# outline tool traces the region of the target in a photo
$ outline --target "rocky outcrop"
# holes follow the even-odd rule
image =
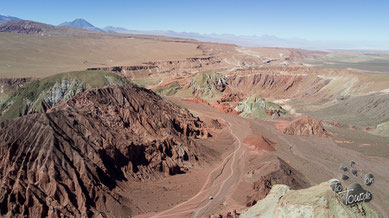
[[[244,100],[245,98],[244,94],[239,92],[238,93],[234,92],[236,93],[232,92],[234,93],[230,93],[222,97],[218,100],[217,99],[217,103],[222,104],[220,103],[229,102],[240,102]]]
[[[212,105],[205,100],[199,97],[196,97],[192,98],[185,98],[184,101],[200,104],[207,106],[220,112],[225,113],[236,115],[238,115],[238,112],[233,109],[238,105],[236,104],[231,105],[228,103],[224,103],[214,102],[216,103]]]
[[[122,181],[157,179],[164,176],[185,173],[201,158],[199,152],[201,148],[194,143],[191,138],[207,136],[203,123],[185,110],[170,103],[148,90],[130,85],[92,89],[78,94],[44,113],[35,113],[0,123],[0,173],[1,183],[0,196],[0,216],[20,216],[34,217],[55,216],[76,217],[105,216],[116,217],[131,214],[129,205],[116,183]]]
[[[238,218],[240,217],[240,213],[237,212],[237,210],[232,210],[234,211],[229,211],[224,213],[220,213],[216,215],[209,215],[209,218]]]
[[[6,96],[27,83],[31,81],[31,78],[0,78],[0,98],[4,96]],[[1,98],[0,100],[1,102]]]
[[[370,134],[377,135],[385,137],[389,137],[389,120],[388,122],[384,122],[378,125],[377,126],[376,128],[368,129],[367,130]]]
[[[279,116],[283,114],[286,114],[286,110],[285,110],[280,106],[272,102],[264,100],[259,94],[254,94],[245,100],[239,103],[239,105],[235,107],[235,110],[240,113],[241,116],[246,117],[252,117],[261,119],[262,118],[267,118],[274,114],[274,113],[278,115]]]
[[[210,121],[208,125],[210,128],[217,129],[221,129],[226,126],[224,125],[226,124],[221,123],[218,119],[212,119],[211,122]]]
[[[184,89],[187,89],[189,93],[193,96],[196,96],[208,98],[213,98],[218,97],[223,95],[223,91],[227,88],[227,83],[225,78],[226,77],[221,74],[212,72],[213,73],[207,73],[203,72],[203,73],[196,74],[192,79],[191,83],[187,86],[189,87],[184,87]]]
[[[201,104],[206,106],[210,106],[210,104],[205,100],[199,97],[195,97],[193,98],[187,98],[183,100],[185,101],[194,103]]]
[[[340,198],[334,193],[330,187],[330,182],[325,182],[318,185],[306,189],[296,190],[291,190],[291,188],[286,185],[275,185],[265,199],[262,200],[252,207],[242,212],[240,216],[241,218],[250,217],[350,217],[354,218],[361,217],[380,217],[364,203],[359,203],[353,206],[347,206],[342,203]]]
[[[303,115],[290,122],[286,123],[285,122],[276,124],[277,129],[282,133],[292,135],[309,136],[313,136],[328,137],[332,135],[326,131],[321,123],[321,121],[316,120],[306,115]]]
[[[240,114],[235,109],[236,105],[237,107],[240,100],[241,101],[244,97],[245,96],[241,93],[233,93],[228,87],[226,83],[222,88],[222,92],[214,94],[211,94],[211,96],[215,96],[222,95],[222,97],[211,104],[207,102],[208,105],[220,112],[225,113],[236,115]],[[196,97],[193,99],[200,99],[202,98]],[[212,90],[212,88],[211,88],[207,90]],[[198,94],[196,91],[194,94]],[[206,95],[205,97],[209,97],[209,94],[208,96]]]
[[[25,84],[26,83],[30,82],[32,78],[0,78],[0,84],[2,85],[6,85],[10,87],[11,88],[18,88]]]
[[[233,104],[225,103],[219,103],[217,102],[211,107],[223,113],[234,114],[232,115],[236,115],[240,114],[235,110],[235,108],[238,104],[237,103]]]

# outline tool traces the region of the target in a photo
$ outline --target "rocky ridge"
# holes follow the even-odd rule
[[[48,31],[52,31],[56,30],[56,27],[51,25],[25,20],[11,20],[3,24],[2,22],[0,25],[0,32],[20,33],[23,34],[35,34],[42,35],[46,32]]]
[[[3,100],[0,105],[0,120],[12,119],[24,115],[39,112],[44,112],[63,101],[68,99],[81,92],[90,88],[101,87],[107,85],[123,85],[129,82],[128,80],[124,79],[117,75],[108,72],[94,71],[86,71],[82,72],[73,72],[60,74],[53,76],[30,82],[19,88]]]
[[[203,123],[188,112],[170,103],[148,90],[130,85],[92,89],[78,94],[44,113],[35,113],[0,123],[0,151],[2,158],[0,165],[1,180],[0,201],[1,208],[0,213],[3,216],[20,215],[37,217],[62,215],[70,217],[103,216],[123,216],[132,213],[125,196],[121,196],[116,183],[123,181],[157,179],[164,176],[184,173],[192,168],[200,158],[199,147],[190,138],[207,137]]]

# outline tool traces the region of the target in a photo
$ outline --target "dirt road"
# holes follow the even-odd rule
[[[235,150],[223,159],[222,162],[209,173],[203,186],[198,193],[186,201],[179,204],[174,207],[156,214],[151,217],[203,217],[214,212],[217,207],[221,204],[223,204],[227,196],[231,193],[233,189],[238,183],[240,178],[241,170],[240,160],[244,159],[243,156],[247,154],[247,149],[242,144],[242,140],[246,137],[247,133],[240,131],[246,129],[245,127],[248,123],[243,119],[233,116],[216,112],[200,105],[192,104],[188,105],[188,103],[175,99],[174,101],[179,104],[183,104],[192,111],[192,112],[201,116],[206,116],[221,120],[226,124],[228,129],[234,140]],[[210,196],[214,196],[212,200],[209,199]]]

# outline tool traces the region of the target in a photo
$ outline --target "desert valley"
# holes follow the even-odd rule
[[[249,47],[168,36],[121,33],[52,25],[27,20],[11,20],[0,24],[0,216],[9,217],[346,217],[389,217],[389,84],[389,54],[384,52],[307,50],[292,48],[268,47]],[[334,178],[341,181],[344,188],[353,183],[364,183],[364,177],[368,172],[375,176],[373,186],[363,186],[373,194],[373,200],[345,206],[340,196],[331,189],[330,185]]]

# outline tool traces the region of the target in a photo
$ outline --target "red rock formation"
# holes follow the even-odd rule
[[[240,114],[234,109],[237,105],[237,104],[230,105],[229,103],[219,103],[221,104],[215,103],[217,104],[212,105],[212,109],[213,108],[219,111],[219,112],[231,114],[236,115]]]
[[[206,106],[210,106],[210,104],[205,100],[199,97],[196,97],[192,98],[187,98],[183,100],[189,102],[190,102],[198,104],[201,104]]]
[[[190,138],[201,137],[207,134],[203,123],[188,112],[170,103],[148,90],[130,85],[121,87],[108,87],[90,90],[79,94],[45,113],[33,114],[0,123],[0,176],[1,180],[0,201],[0,216],[20,215],[29,217],[58,216],[72,217],[107,216],[115,217],[130,213],[129,203],[119,194],[113,191],[117,186],[118,181],[151,179],[186,172],[197,162],[200,148]]]
[[[338,122],[328,120],[324,120],[321,122],[324,122],[326,124],[341,128],[345,128],[347,129],[354,130],[371,131],[377,129],[377,127],[375,126],[359,126],[343,124]]]
[[[217,103],[222,104],[220,103],[227,102],[239,102],[244,100],[245,98],[244,94],[239,92],[240,93],[231,93],[222,97],[221,99],[217,100]]]
[[[223,113],[227,113],[236,115],[239,113],[233,109],[237,106],[237,104],[231,105],[228,103],[221,103],[215,102],[215,104],[214,105],[210,105],[207,101],[199,97],[196,97],[192,98],[188,98],[183,100],[185,101],[200,104],[213,108]]]
[[[291,135],[314,136],[328,137],[330,135],[324,128],[321,123],[321,121],[316,120],[306,115],[303,115],[288,123],[277,123],[276,126],[278,130],[282,133],[283,133]]]
[[[337,127],[350,129],[355,130],[359,128],[353,125],[350,125],[342,124],[338,122],[333,121],[329,121],[325,120],[326,121],[321,121],[323,122],[330,125]]]

